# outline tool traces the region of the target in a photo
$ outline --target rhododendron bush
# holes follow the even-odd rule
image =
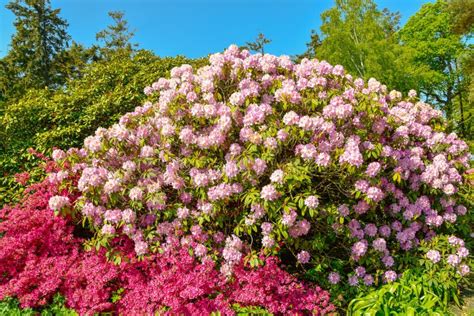
[[[99,128],[94,135],[85,139],[83,148],[54,152],[53,157],[62,167],[61,171],[50,174],[48,181],[79,195],[75,202],[62,195],[51,197],[48,205],[57,212],[81,217],[95,233],[88,246],[104,246],[112,252],[111,240],[124,235],[133,240],[135,253],[140,258],[180,245],[190,247],[192,256],[201,262],[214,261],[223,275],[231,278],[242,258],[256,266],[262,263],[261,255],[280,255],[295,268],[316,269],[329,284],[346,283],[353,285],[395,281],[410,253],[422,240],[432,238],[438,231],[455,225],[468,209],[458,202],[457,192],[468,163],[468,146],[454,134],[445,134],[442,113],[419,100],[412,90],[405,99],[398,91],[387,92],[386,87],[374,79],[365,82],[346,73],[340,65],[333,66],[323,61],[304,59],[297,65],[286,56],[257,55],[230,45],[226,52],[210,55],[210,65],[195,70],[189,65],[173,68],[170,79],[161,78],[145,90],[151,101],[123,116],[119,122],[108,129]]]

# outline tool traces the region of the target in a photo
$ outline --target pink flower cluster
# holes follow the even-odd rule
[[[461,262],[469,257],[469,250],[465,246],[464,240],[454,236],[449,236],[447,240],[449,245],[448,248],[448,252],[442,255],[438,250],[432,249],[426,252],[426,258],[435,264],[439,264],[443,258],[448,265],[456,269],[457,273],[463,276],[467,275],[470,271],[469,266],[465,263]]]

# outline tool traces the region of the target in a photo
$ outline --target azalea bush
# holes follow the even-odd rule
[[[133,250],[133,242],[127,237],[116,238],[111,243],[122,258],[120,263],[111,263],[103,249],[98,251],[85,251],[82,245],[91,233],[80,226],[70,217],[55,216],[48,205],[51,197],[60,194],[74,202],[75,197],[46,180],[28,187],[24,201],[15,206],[5,207],[0,213],[0,309],[9,314],[20,312],[14,299],[18,300],[25,313],[35,314],[37,310],[46,315],[51,313],[90,315],[95,313],[110,312],[121,314],[139,314],[159,312],[166,314],[208,314],[218,311],[223,315],[234,315],[236,310],[257,306],[272,313],[280,314],[313,312],[319,314],[325,314],[335,309],[329,301],[329,293],[316,286],[303,283],[279,267],[279,260],[274,257],[262,258],[264,265],[254,269],[242,260],[235,267],[234,279],[228,281],[216,268],[213,260],[199,261],[191,253],[191,246],[177,245],[138,261]],[[49,163],[50,171],[56,167]]]
[[[445,122],[440,112],[418,99],[414,90],[405,97],[398,91],[391,91],[373,78],[365,82],[346,73],[341,65],[333,66],[324,61],[304,59],[296,65],[289,57],[254,54],[231,45],[224,53],[210,55],[210,65],[195,70],[189,64],[174,68],[169,79],[161,78],[143,91],[151,100],[123,116],[110,129],[101,128],[85,139],[83,148],[53,152],[53,158],[63,169],[50,175],[48,180],[78,197],[73,201],[61,194],[50,198],[49,205],[56,213],[81,218],[94,235],[87,243],[88,248],[105,247],[113,260],[120,260],[114,253],[113,239],[125,236],[133,240],[136,256],[143,259],[178,245],[191,247],[193,257],[200,262],[214,261],[225,277],[231,278],[242,259],[254,266],[263,264],[262,256],[278,255],[296,273],[338,290],[363,284],[368,286],[395,281],[404,268],[417,263],[412,259],[422,240],[429,240],[442,232],[470,224],[462,219],[468,211],[460,192],[469,159],[468,146],[453,133],[445,134]]]

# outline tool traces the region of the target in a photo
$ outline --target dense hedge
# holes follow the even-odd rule
[[[145,49],[134,53],[119,50],[116,54],[112,54],[109,59],[92,62],[81,71],[81,76],[70,80],[58,90],[30,90],[19,100],[7,104],[0,118],[2,129],[0,133],[0,169],[3,176],[0,180],[0,204],[17,201],[22,187],[15,183],[14,174],[31,169],[38,161],[27,149],[31,147],[42,153],[50,153],[53,147],[66,149],[72,146],[80,146],[84,138],[99,127],[108,127],[120,117],[145,101],[146,97],[142,92],[144,86],[162,76],[166,76],[173,67],[186,63],[197,65],[207,64],[207,59],[192,60],[181,56],[160,58]],[[38,180],[39,176],[32,178]]]

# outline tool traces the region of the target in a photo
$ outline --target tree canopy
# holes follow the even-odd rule
[[[449,8],[448,1],[439,0],[434,3],[427,3],[414,15],[408,21],[399,33],[400,39],[403,44],[414,49],[415,56],[415,63],[419,65],[428,66],[430,70],[430,75],[423,78],[419,89],[429,102],[443,110],[447,118],[455,122],[459,131],[467,137],[467,132],[465,107],[467,102],[467,88],[468,78],[462,68],[462,60],[472,47],[465,36],[456,32],[455,18]]]
[[[390,88],[406,92],[410,89],[415,88],[419,75],[425,71],[423,68],[412,63],[412,49],[399,45],[396,35],[399,26],[400,14],[391,12],[387,10],[379,10],[373,0],[335,0],[335,6],[321,14],[322,21],[321,36],[313,32],[305,57],[315,57],[326,60],[331,63],[343,65],[351,74],[367,79],[373,77],[378,78]]]

